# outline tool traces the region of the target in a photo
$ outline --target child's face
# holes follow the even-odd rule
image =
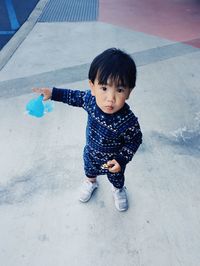
[[[98,107],[105,113],[109,114],[113,114],[118,111],[124,106],[126,99],[128,99],[128,98],[131,91],[129,88],[120,87],[122,86],[116,87],[115,85],[111,84],[104,85],[100,85],[96,79],[93,84],[90,80],[89,83],[91,90],[92,95],[95,96]]]

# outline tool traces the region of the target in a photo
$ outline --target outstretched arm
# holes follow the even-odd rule
[[[84,107],[85,101],[86,91],[77,90],[67,89],[56,88],[54,87],[52,91],[52,95],[51,98],[52,100],[62,102],[67,104],[70,105],[78,107]]]
[[[55,88],[55,86],[53,89],[44,87],[46,88],[33,88],[33,91],[37,93],[42,94],[44,95],[44,99],[45,101],[50,99],[56,101],[62,102],[73,106],[82,107],[87,111],[91,104],[92,98],[91,92],[88,90],[85,91],[68,89]]]

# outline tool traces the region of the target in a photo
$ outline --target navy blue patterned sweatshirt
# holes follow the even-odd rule
[[[86,131],[86,146],[90,151],[94,150],[98,153],[106,155],[107,159],[115,159],[121,166],[125,166],[130,160],[131,162],[133,156],[136,152],[142,142],[142,135],[138,121],[137,117],[133,113],[130,109],[129,105],[126,102],[122,109],[117,112],[113,114],[106,114],[97,106],[96,102],[95,97],[91,95],[91,91],[89,90],[85,91],[53,88],[52,93],[52,100],[61,102],[66,103],[73,106],[81,107],[87,111],[88,115],[88,119]]]

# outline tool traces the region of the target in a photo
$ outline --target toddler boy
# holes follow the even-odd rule
[[[80,202],[87,202],[91,197],[95,189],[98,187],[97,176],[106,174],[109,181],[112,185],[112,191],[116,208],[120,211],[124,211],[128,209],[128,202],[126,190],[124,183],[125,181],[124,174],[127,163],[132,160],[133,156],[136,152],[142,142],[142,135],[137,117],[134,115],[126,101],[135,85],[136,79],[136,66],[133,59],[127,53],[115,48],[111,48],[106,50],[95,58],[91,64],[88,74],[90,90],[83,91],[79,90],[75,90],[54,88],[40,88],[33,90],[44,95],[44,100],[50,99],[55,101],[59,101],[73,106],[82,107],[88,114],[88,119],[86,131],[86,144],[84,148],[84,168],[86,177],[83,182],[80,197]]]

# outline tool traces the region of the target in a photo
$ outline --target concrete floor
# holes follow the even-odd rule
[[[3,266],[53,266],[57,265],[86,266],[111,266],[198,266],[200,259],[200,203],[200,183],[199,179],[200,165],[200,112],[199,108],[200,96],[199,92],[200,76],[200,53],[198,48],[191,48],[185,53],[173,53],[174,41],[105,22],[96,21],[76,23],[36,23],[23,42],[0,72],[0,145],[1,149],[0,162],[0,261]],[[126,213],[119,213],[114,206],[109,183],[104,175],[99,178],[100,186],[89,203],[83,204],[78,201],[79,189],[83,176],[82,150],[85,142],[85,131],[86,115],[83,110],[55,102],[54,111],[39,119],[25,115],[25,105],[34,95],[31,91],[32,86],[46,83],[54,86],[85,89],[88,85],[86,69],[94,56],[103,50],[113,46],[120,47],[135,56],[139,54],[145,63],[138,65],[138,76],[137,85],[129,100],[129,104],[139,118],[144,137],[143,143],[133,160],[127,167],[126,178],[130,208]],[[164,59],[156,56],[167,47],[167,55]]]

